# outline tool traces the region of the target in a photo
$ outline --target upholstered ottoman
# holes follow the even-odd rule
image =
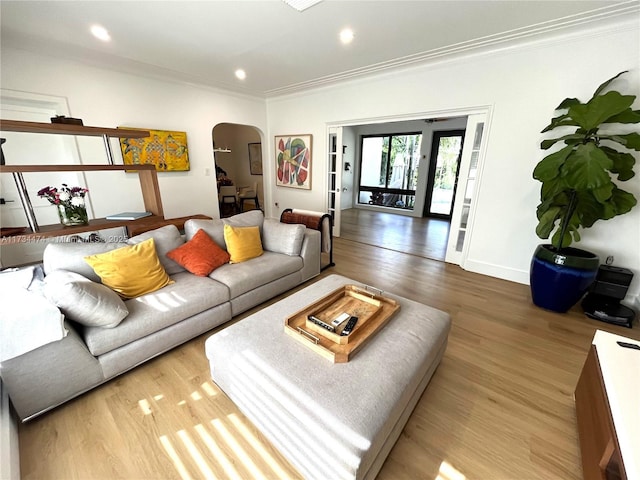
[[[331,275],[207,338],[205,348],[214,381],[255,425],[306,479],[371,479],[376,476],[440,361],[446,348],[451,319],[447,313],[385,292],[383,295],[396,299],[402,308],[348,363],[332,363],[284,332],[285,318],[345,284],[359,284],[345,277]]]

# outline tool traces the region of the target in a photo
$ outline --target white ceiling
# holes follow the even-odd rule
[[[640,14],[640,1],[553,0],[389,1],[352,1],[326,0],[300,13],[279,0],[247,1],[18,1],[1,0],[1,45],[71,58],[117,70],[195,83],[267,97],[346,78],[431,59],[472,49],[591,22]],[[113,41],[104,44],[90,35],[89,27],[97,22],[110,32]],[[338,34],[343,27],[350,27],[356,32],[353,43],[344,47],[339,41]],[[233,76],[238,67],[247,71],[247,79],[241,82]]]

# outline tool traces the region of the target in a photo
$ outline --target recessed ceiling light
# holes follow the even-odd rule
[[[246,78],[246,72],[242,69],[238,69],[235,71],[235,75],[238,79],[243,80]]]
[[[354,32],[349,28],[344,28],[340,33],[340,39],[343,44],[348,44],[352,42],[354,38]]]
[[[93,25],[90,30],[93,35],[97,38],[101,40],[106,42],[111,40],[111,38],[109,32],[103,27],[99,25]]]

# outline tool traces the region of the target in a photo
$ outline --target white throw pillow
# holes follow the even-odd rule
[[[44,293],[48,300],[57,306],[67,318],[86,326],[95,326],[109,328],[116,327],[129,313],[125,304],[118,294],[104,285],[94,282],[79,274],[63,270],[55,270],[45,277]]]

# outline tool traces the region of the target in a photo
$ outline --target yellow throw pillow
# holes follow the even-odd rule
[[[230,255],[230,263],[238,263],[263,255],[263,250],[260,235],[259,226],[241,227],[234,227],[224,224],[224,238],[227,246],[227,250]]]
[[[154,239],[151,238],[138,244],[117,249],[104,253],[84,257],[85,261],[90,265],[101,279],[102,283],[126,298],[134,298],[157,290],[174,282],[168,275],[160,263],[156,252]]]

